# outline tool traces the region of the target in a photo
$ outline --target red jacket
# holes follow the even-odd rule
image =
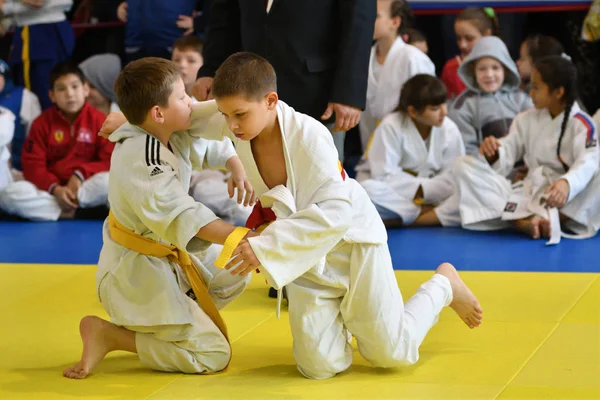
[[[461,79],[458,75],[458,69],[462,61],[459,55],[447,61],[448,62],[444,65],[441,79],[445,84],[447,88],[448,92],[448,97],[452,98],[456,97],[462,93],[466,88],[465,84],[463,83]]]
[[[65,185],[74,173],[84,180],[99,172],[108,171],[110,166],[110,158],[114,147],[113,143],[97,135],[106,117],[103,113],[92,107],[86,101],[80,113],[72,124],[63,116],[56,106],[45,111],[33,121],[22,151],[22,162],[24,178],[36,185],[38,189],[47,191],[58,185]]]

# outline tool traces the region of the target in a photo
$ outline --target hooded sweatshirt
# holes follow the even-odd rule
[[[87,79],[104,97],[110,100],[110,102],[116,102],[116,96],[114,90],[114,86],[121,69],[121,59],[115,54],[106,53],[92,56],[82,62],[79,66]]]
[[[504,42],[496,36],[482,37],[475,45],[470,54],[459,67],[458,74],[467,87],[465,91],[455,99],[451,105],[448,116],[457,124],[463,137],[467,154],[472,155],[477,155],[483,139],[488,136],[502,137],[507,135],[513,119],[519,113],[534,106],[528,94],[519,89],[520,79],[516,64],[511,58]],[[478,86],[475,75],[475,61],[485,57],[490,57],[499,61],[504,67],[505,71],[504,82],[500,89],[493,93],[485,93]]]

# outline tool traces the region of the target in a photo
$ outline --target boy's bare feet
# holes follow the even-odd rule
[[[101,360],[110,352],[114,350],[126,350],[135,352],[135,333],[126,329],[94,316],[85,316],[80,323],[80,333],[83,344],[83,351],[81,360],[72,367],[68,368],[63,371],[63,376],[74,379],[82,379],[89,375]]]
[[[440,274],[449,279],[452,288],[453,296],[453,300],[450,305],[450,306],[465,323],[471,328],[478,327],[481,323],[483,316],[483,311],[478,300],[460,277],[455,267],[448,263],[443,263],[437,268],[436,273]]]
[[[531,217],[518,220],[514,223],[517,230],[525,233],[534,239],[545,238],[550,238],[551,232],[550,222],[547,220],[537,216],[533,216]]]

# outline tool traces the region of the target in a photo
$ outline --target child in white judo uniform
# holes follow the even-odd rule
[[[520,47],[520,54],[519,58],[516,62],[521,80],[521,88],[528,93],[531,89],[531,72],[534,62],[542,58],[550,56],[558,56],[563,55],[564,49],[558,40],[550,36],[536,34],[526,38],[522,43]]]
[[[377,0],[377,16],[374,29],[374,40],[376,41],[371,50],[368,79],[366,107],[361,116],[359,126],[362,148],[365,152],[369,140],[379,122],[388,114],[394,111],[398,104],[400,89],[407,80],[417,74],[426,74],[435,75],[435,66],[428,56],[415,46],[405,43],[401,36],[405,29],[409,27],[413,17],[411,8],[407,0]]]
[[[260,235],[243,240],[233,254],[242,258],[241,263],[235,258],[225,267],[236,275],[249,273],[257,262],[269,284],[279,290],[286,286],[289,300],[289,318],[294,341],[294,353],[299,371],[308,378],[321,379],[329,378],[347,369],[352,363],[353,350],[347,339],[348,332],[356,337],[360,353],[376,367],[389,367],[413,364],[419,359],[419,347],[444,306],[451,306],[468,326],[475,327],[481,323],[482,311],[476,298],[463,282],[452,265],[445,262],[405,305],[394,274],[384,226],[368,196],[356,181],[347,177],[338,160],[338,155],[329,131],[318,121],[293,109],[277,98],[275,72],[269,62],[253,53],[238,53],[229,57],[216,72],[212,92],[219,110],[226,117],[215,116],[213,123],[220,124],[223,134],[232,137],[238,154],[260,201],[253,211],[272,223],[259,227]],[[214,103],[201,103],[193,107],[204,107],[208,113]],[[260,217],[255,220],[253,228],[260,224]]]
[[[576,102],[576,68],[571,62],[559,56],[552,56],[538,60],[531,71],[532,83],[531,96],[536,107],[517,116],[511,127],[509,135],[503,138],[487,137],[482,144],[480,157],[465,157],[455,164],[455,176],[460,196],[460,209],[463,227],[470,229],[487,230],[513,226],[534,238],[550,238],[549,244],[558,243],[561,236],[569,232],[579,237],[589,237],[595,235],[600,226],[600,180],[598,171],[600,158],[595,124],[590,116],[580,110]],[[513,184],[505,177],[511,170],[515,162],[522,158],[526,161],[529,171],[524,181]]]
[[[111,318],[109,322],[93,316],[84,317],[79,325],[84,348],[81,361],[63,372],[68,378],[85,378],[109,351],[120,350],[138,353],[142,364],[156,370],[198,373],[222,371],[229,363],[231,352],[226,329],[218,310],[239,295],[248,284],[248,277],[233,276],[227,271],[201,264],[191,253],[202,251],[212,242],[222,244],[240,231],[235,227],[217,218],[214,213],[188,195],[192,168],[227,168],[231,172],[240,194],[253,197],[245,172],[228,138],[217,141],[198,140],[188,134],[192,101],[186,94],[180,72],[173,62],[156,58],[147,58],[130,63],[119,75],[115,87],[119,107],[130,122],[120,127],[110,138],[116,145],[111,164],[108,195],[111,205],[111,214],[103,226],[103,246],[98,264],[97,290],[101,303]],[[256,235],[246,229],[243,234]]]
[[[457,158],[466,154],[461,134],[456,124],[447,117],[447,90],[443,82],[430,75],[420,74],[407,81],[402,88],[399,105],[394,113],[387,116],[375,131],[368,150],[364,155],[357,178],[375,205],[381,217],[388,226],[396,222],[403,225],[429,225],[460,226],[460,216],[456,199],[446,202],[455,192],[451,166]]]

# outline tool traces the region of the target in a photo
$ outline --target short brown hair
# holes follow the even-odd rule
[[[217,69],[212,86],[212,93],[215,98],[228,96],[241,95],[253,100],[257,100],[261,99],[268,93],[277,90],[275,71],[269,62],[262,57],[250,52],[239,52],[228,57],[222,65]]]
[[[165,59],[153,57],[147,57],[131,62],[120,73],[115,83],[115,92],[118,106],[130,123],[134,125],[141,125],[145,120],[148,112],[154,105],[167,106],[174,82],[182,76],[175,63]]]
[[[406,43],[411,44],[419,42],[426,42],[427,40],[424,34],[418,30],[417,30],[413,28],[408,28],[404,33],[408,35],[407,39],[408,39]]]
[[[180,38],[175,41],[173,48],[181,51],[190,50],[195,51],[201,55],[203,50],[204,42],[200,37],[193,35],[188,35]]]

